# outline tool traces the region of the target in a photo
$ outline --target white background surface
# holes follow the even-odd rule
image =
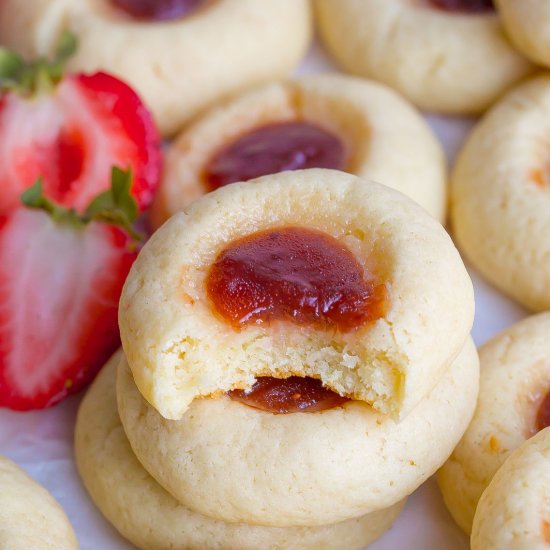
[[[81,485],[73,462],[73,425],[80,397],[76,396],[49,410],[22,414],[0,409],[0,454],[5,454],[20,464],[33,477],[49,489],[65,509],[76,531],[82,550],[120,550],[134,548],[125,542],[97,511]],[[469,548],[467,538],[452,521],[446,510],[434,481],[430,480],[410,498],[404,511],[391,530],[369,547],[369,550],[463,550]],[[473,333],[476,344],[480,345],[502,329],[527,315],[522,308],[493,289],[470,269],[474,282],[476,297],[476,315]],[[472,125],[472,120],[435,116],[427,116],[429,122],[443,143],[451,162]],[[315,46],[299,69],[299,73],[333,69],[320,48]]]

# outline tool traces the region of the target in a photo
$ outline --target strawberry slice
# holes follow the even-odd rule
[[[128,232],[133,232],[131,224],[137,213],[137,205],[129,193],[132,180],[130,174],[114,170],[111,190],[94,200],[83,215],[58,206],[44,198],[40,184],[28,190],[23,200],[35,209],[20,207],[0,218],[0,405],[17,410],[26,410],[50,406],[87,384],[120,344],[117,320],[118,302],[124,281],[137,254],[135,243]]]
[[[71,35],[64,35],[56,58],[52,61],[41,59],[28,64],[15,54],[0,48],[0,186],[0,214],[20,205],[20,194],[40,177],[44,180],[44,194],[59,204],[82,212],[95,195],[109,188],[110,167],[114,165],[131,169],[135,176],[131,192],[143,211],[151,202],[160,177],[161,165],[160,138],[152,117],[135,92],[123,82],[102,72],[91,75],[63,74],[62,65],[75,49],[75,43]]]

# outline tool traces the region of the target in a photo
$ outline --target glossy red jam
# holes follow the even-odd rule
[[[212,0],[110,0],[115,7],[122,10],[134,18],[139,19],[153,21],[168,21],[182,18],[191,14]]]
[[[494,11],[494,7],[493,0],[428,0],[428,3],[433,7],[444,11],[464,13],[480,13]]]
[[[234,390],[228,393],[231,399],[241,402],[251,407],[265,411],[278,414],[301,412],[317,412],[341,406],[350,399],[343,397],[322,385],[321,381],[312,378],[293,376],[285,379],[278,379],[270,377],[259,377],[249,391],[239,390]]]
[[[203,174],[203,179],[210,190],[239,181],[246,181],[261,176],[291,170],[311,168],[321,168],[344,169],[345,161],[344,145],[340,139],[327,131],[307,122],[287,122],[262,127],[248,133],[218,152],[209,162]]]
[[[228,245],[219,255],[210,269],[206,279],[207,292],[215,310],[222,318],[237,328],[248,325],[280,320],[284,320],[325,329],[334,329],[344,332],[355,329],[382,316],[385,308],[386,292],[384,285],[378,283],[359,263],[350,250],[330,235],[314,230],[298,227],[287,227],[255,233]]]
[[[550,426],[550,390],[546,395],[541,403],[537,412],[536,421],[536,427],[537,431],[540,431],[549,426]]]

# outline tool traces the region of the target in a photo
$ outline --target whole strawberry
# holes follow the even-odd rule
[[[44,197],[42,184],[38,183],[26,191],[22,198],[27,207],[19,207],[0,217],[0,406],[23,410],[48,407],[87,384],[119,345],[117,317],[118,302],[123,284],[137,253],[132,224],[138,212],[137,204],[130,194],[132,180],[131,173],[113,169],[111,190],[101,194],[91,202],[82,214],[60,206]]]
[[[109,188],[110,168],[115,165],[131,169],[134,175],[132,193],[142,211],[150,204],[160,176],[161,166],[160,138],[151,115],[133,90],[117,78],[104,73],[88,74],[64,74],[62,66],[77,46],[73,35],[65,34],[61,39],[56,57],[53,61],[41,59],[28,63],[11,51],[0,48],[0,214],[18,206],[21,193],[39,178],[43,178],[44,194],[58,203],[81,212],[96,194]]]

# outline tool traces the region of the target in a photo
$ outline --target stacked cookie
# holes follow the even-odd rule
[[[312,169],[278,174],[219,188],[170,219],[144,247],[127,281],[120,304],[120,325],[124,351],[102,373],[81,405],[76,432],[77,461],[82,478],[96,504],[120,532],[141,548],[362,548],[390,526],[406,497],[445,462],[469,423],[476,401],[479,376],[477,354],[468,335],[474,314],[471,283],[458,254],[442,227],[414,202],[394,190],[334,170]]]

